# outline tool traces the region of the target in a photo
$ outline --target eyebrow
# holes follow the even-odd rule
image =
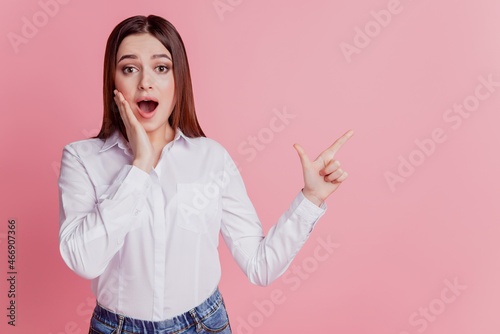
[[[118,60],[117,64],[121,62],[122,60],[127,59],[138,59],[137,55],[133,54],[127,54],[129,55],[124,55]],[[166,58],[170,60],[171,62],[171,58],[166,54],[156,54],[151,56],[151,59],[164,58]]]

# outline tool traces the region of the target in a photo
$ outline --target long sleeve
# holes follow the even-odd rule
[[[289,207],[281,216],[276,224],[269,229],[267,236],[263,235],[262,225],[248,196],[241,176],[234,162],[226,151],[225,160],[225,173],[230,179],[222,190],[222,211],[221,233],[234,259],[249,279],[251,283],[262,286],[267,286],[285,272],[288,267],[309,236],[318,220],[325,212],[327,207],[325,201],[319,207],[307,199],[300,190]]]
[[[59,191],[60,229],[59,234],[60,252],[65,263],[77,274],[87,279],[95,278],[103,272],[112,258],[123,245],[126,234],[140,223],[140,216],[146,204],[145,194],[151,186],[150,176],[145,172],[132,165],[124,165],[119,171],[112,184],[94,186],[85,163],[72,146],[66,145],[63,150],[60,173],[58,181]]]

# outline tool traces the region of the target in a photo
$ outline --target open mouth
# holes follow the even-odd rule
[[[144,100],[137,103],[137,105],[140,110],[145,113],[150,113],[154,111],[157,107],[158,106],[158,102],[148,100]]]

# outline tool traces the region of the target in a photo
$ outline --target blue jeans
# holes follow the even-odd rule
[[[200,334],[213,333],[228,334],[232,333],[224,302],[221,294],[217,286],[214,293],[199,305],[192,309],[184,313],[173,318],[160,321],[148,321],[131,318],[111,311],[97,303],[92,316],[90,324],[89,334],[150,334],[154,333],[163,334]]]

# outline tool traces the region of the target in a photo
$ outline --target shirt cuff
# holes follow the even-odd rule
[[[301,204],[307,208],[307,211],[316,216],[324,214],[327,208],[326,202],[324,201],[321,203],[319,207],[314,203],[311,201],[304,195],[302,190],[300,190],[298,195],[297,196],[299,206]]]
[[[99,203],[107,199],[112,201],[105,204],[104,208],[112,211],[115,219],[123,216],[138,216],[143,210],[146,205],[146,195],[153,183],[149,174],[135,166],[131,165],[125,165],[118,173],[113,183],[99,198]]]
[[[310,233],[319,219],[326,211],[327,207],[326,202],[323,201],[319,207],[315,204],[306,198],[301,189],[290,206],[290,210],[296,215],[300,217],[302,221],[310,226]]]
[[[152,185],[152,181],[150,175],[146,172],[136,166],[132,165],[126,165],[131,167],[122,169],[123,175],[124,173],[123,183],[134,185],[135,188],[141,193],[146,191]]]

